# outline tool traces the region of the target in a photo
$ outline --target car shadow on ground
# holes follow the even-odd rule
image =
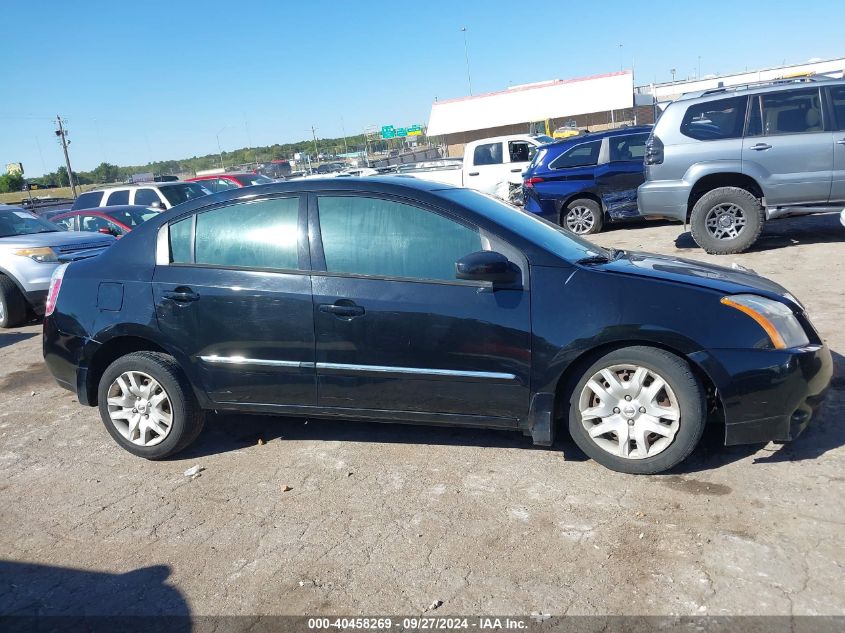
[[[43,630],[82,631],[117,630],[124,631],[149,630],[178,632],[191,630],[190,611],[187,601],[179,591],[165,582],[172,571],[165,564],[136,569],[125,573],[109,573],[5,560],[0,560],[0,628],[4,631],[34,631]]]
[[[747,252],[763,251],[805,244],[845,242],[845,228],[841,224],[839,211],[814,215],[786,218],[766,222],[758,240]],[[700,249],[693,239],[690,231],[682,232],[676,239],[675,246],[679,249]]]
[[[205,430],[194,444],[178,456],[184,459],[192,459],[237,450],[276,439],[289,440],[333,441],[458,446],[475,446],[489,448],[515,448],[529,450],[551,450],[545,447],[534,446],[530,438],[513,431],[339,420],[288,418],[276,416],[233,414],[210,414]],[[765,448],[766,455],[754,457],[754,463],[810,460],[845,445],[845,425],[838,423],[845,405],[845,358],[834,351],[834,375],[826,401],[807,429],[794,441],[781,444],[754,444],[725,447],[724,442],[724,425],[716,423],[708,424],[701,440],[689,458],[671,470],[669,474],[693,473],[711,470],[750,457]],[[585,461],[589,459],[575,444],[565,429],[560,431],[552,449],[561,452],[566,461]]]
[[[38,335],[38,333],[18,332],[4,332],[0,334],[0,348],[6,347],[31,338]]]

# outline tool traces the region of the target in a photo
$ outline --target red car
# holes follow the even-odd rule
[[[275,181],[261,174],[249,172],[242,173],[229,173],[199,176],[185,180],[189,182],[199,182],[214,193],[231,189],[263,184],[268,184]]]
[[[56,215],[50,218],[49,221],[71,231],[78,231],[95,232],[112,235],[118,238],[158,214],[159,210],[137,205],[121,205],[117,206],[108,206],[69,212]]]

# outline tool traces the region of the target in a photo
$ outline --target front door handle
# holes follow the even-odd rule
[[[200,299],[200,295],[189,288],[183,287],[179,287],[174,290],[165,292],[162,295],[167,299],[180,303],[194,302]]]
[[[510,170],[511,172],[518,173],[523,171],[522,168],[515,168]]]
[[[475,171],[477,172],[470,172],[469,171],[468,176],[478,176],[479,174],[479,172]]]
[[[772,148],[772,146],[768,144],[764,143],[757,143],[757,144],[750,147],[749,149],[756,151],[762,151],[767,150]]]
[[[337,304],[323,304],[319,305],[319,310],[324,313],[332,314],[335,316],[342,318],[352,318],[364,315],[365,311],[363,307],[358,306],[353,303]]]
[[[845,145],[845,138],[836,141],[836,143],[841,145]]]

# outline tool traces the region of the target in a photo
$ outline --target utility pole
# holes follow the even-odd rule
[[[314,145],[315,157],[315,159],[318,159],[318,153],[319,155],[316,133],[316,129],[312,124],[311,128]]]
[[[68,151],[68,146],[71,142],[66,138],[68,133],[64,128],[63,122],[60,116],[57,115],[57,120],[56,120],[58,128],[55,133],[58,138],[63,150],[68,174],[69,183],[74,200],[77,196],[77,193]]]
[[[472,88],[470,70],[468,55],[467,31],[466,27],[461,27],[461,31],[463,34],[465,53],[466,68],[467,74],[469,94],[471,97],[473,93]]]

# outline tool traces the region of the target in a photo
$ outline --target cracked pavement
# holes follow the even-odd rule
[[[690,459],[669,475],[637,477],[613,473],[590,461],[564,436],[551,450],[535,447],[517,433],[234,415],[212,415],[196,445],[169,461],[147,462],[118,449],[103,428],[96,410],[78,405],[74,395],[57,387],[41,361],[39,324],[0,333],[0,614],[421,614],[436,600],[444,601],[437,614],[531,613],[665,615],[845,615],[843,524],[845,520],[845,358],[843,271],[845,228],[830,214],[772,222],[755,252],[715,258],[694,247],[679,225],[657,223],[614,228],[591,238],[602,245],[647,250],[751,268],[783,284],[802,300],[836,358],[834,385],[820,415],[795,443],[722,448],[719,427],[711,427]],[[190,479],[182,472],[198,463],[206,470]]]

